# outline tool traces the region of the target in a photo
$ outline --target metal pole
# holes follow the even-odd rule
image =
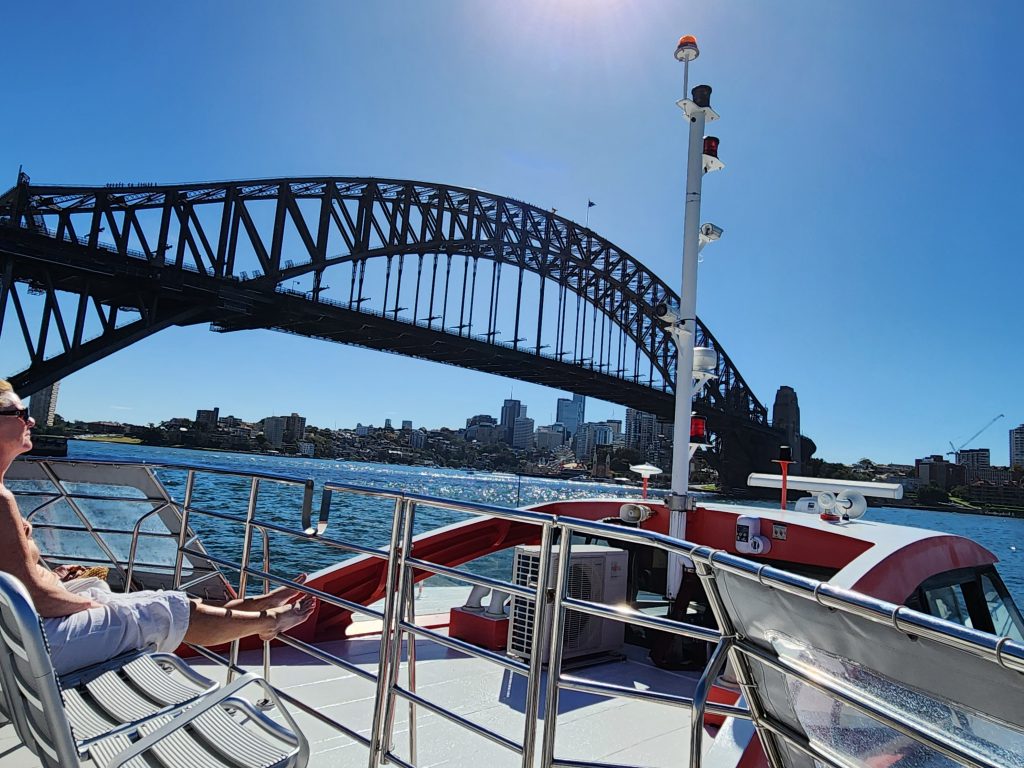
[[[685,538],[689,467],[689,453],[690,419],[692,407],[692,376],[696,327],[696,291],[699,238],[701,191],[703,171],[703,141],[706,115],[703,109],[688,109],[689,133],[687,160],[687,176],[684,211],[683,267],[680,294],[680,333],[676,334],[677,355],[672,473],[672,496],[669,535],[680,540]],[[678,557],[669,555],[667,593],[670,598],[675,596],[683,569],[682,562]]]
[[[246,515],[243,542],[243,549],[241,557],[238,594],[240,599],[244,599],[246,595],[247,580],[248,576],[247,572],[250,562],[250,552],[252,544],[253,524],[257,503],[260,482],[259,478],[253,477],[251,481],[249,500]],[[227,683],[231,683],[234,678],[234,669],[237,665],[240,646],[240,641],[236,640],[231,643],[229,655],[230,663],[227,672]]]
[[[530,643],[531,652],[524,710],[524,734],[522,759],[521,764],[522,768],[533,768],[536,748],[536,737],[543,670],[543,655],[541,651],[542,630],[547,620],[545,616],[549,609],[547,604],[549,575],[552,552],[553,526],[549,523],[543,527],[540,547],[539,558],[540,567],[537,574],[536,595],[534,602],[534,619]]]
[[[375,768],[383,763],[383,752],[387,751],[388,743],[384,730],[388,717],[388,712],[390,669],[393,662],[392,639],[395,629],[395,609],[400,601],[395,589],[400,573],[399,552],[402,540],[406,511],[406,504],[403,497],[396,497],[395,503],[389,553],[387,561],[385,604],[378,659],[377,685],[371,730],[368,768]]]

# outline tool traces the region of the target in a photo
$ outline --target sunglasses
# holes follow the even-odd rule
[[[0,416],[14,416],[20,418],[27,424],[30,418],[28,408],[23,408],[9,411],[0,411]]]

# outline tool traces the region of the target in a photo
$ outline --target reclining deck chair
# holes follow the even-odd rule
[[[138,768],[189,766],[217,768],[303,768],[308,760],[308,743],[270,685],[255,675],[245,674],[223,688],[192,670],[185,662],[170,654],[136,652],[59,678],[54,671],[40,620],[23,585],[15,578],[0,571],[0,686],[3,692],[1,706],[6,710],[19,736],[45,767],[74,768],[87,756],[100,768],[123,766]],[[249,685],[258,685],[283,715],[290,728],[280,725],[236,694]]]

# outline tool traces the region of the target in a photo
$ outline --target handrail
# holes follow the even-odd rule
[[[389,763],[416,768],[415,711],[421,707],[521,756],[523,766],[533,766],[536,742],[539,738],[541,767],[600,765],[559,758],[553,753],[561,688],[608,697],[621,697],[690,710],[691,768],[701,765],[704,714],[752,719],[760,732],[769,766],[784,767],[782,742],[828,765],[836,762],[833,755],[771,714],[755,684],[754,663],[793,677],[941,755],[980,768],[992,768],[995,764],[970,746],[935,736],[884,703],[873,701],[864,691],[809,676],[806,670],[737,635],[720,579],[734,576],[912,636],[926,638],[1013,671],[1024,671],[1024,646],[882,601],[702,546],[642,529],[424,495],[335,483],[325,484],[318,521],[304,514],[298,528],[259,518],[257,498],[263,477],[233,471],[222,473],[250,478],[250,499],[244,517],[194,506],[195,475],[209,470],[204,467],[187,468],[184,504],[168,501],[181,516],[175,560],[175,583],[179,584],[183,557],[201,557],[213,567],[238,572],[241,595],[248,578],[262,579],[266,591],[273,585],[285,585],[344,609],[378,618],[382,623],[376,674],[304,641],[283,635],[279,640],[318,662],[336,667],[377,685],[377,693],[370,735],[360,734],[289,695],[282,698],[370,749],[370,768]],[[574,533],[687,555],[703,584],[719,630],[574,597],[567,588]],[[691,697],[600,682],[568,674],[562,670],[564,618],[569,610],[711,643],[715,646]],[[416,557],[415,518],[420,506],[538,526],[542,563],[554,562],[554,587],[547,586],[549,567],[540,567],[535,584],[524,586]],[[529,663],[481,648],[417,624],[412,586],[416,571],[433,573],[535,601]],[[415,645],[418,637],[491,663],[528,679],[523,740],[515,741],[434,703],[416,690]],[[380,560],[386,564],[384,611],[270,574],[270,532]],[[387,499],[394,503],[389,547],[374,548],[328,535],[332,497],[340,493]],[[194,548],[187,534],[191,514],[206,515],[241,527],[246,545],[258,534],[264,540],[262,569],[249,561],[247,545],[238,563]],[[739,705],[709,702],[709,689],[729,662],[744,696]],[[398,698],[410,704],[409,760],[395,754],[391,747]],[[549,663],[546,690],[542,685],[541,629],[546,623],[550,634]],[[235,647],[226,658],[205,649],[196,649],[233,671],[240,671]],[[408,684],[399,684],[403,641],[409,642]],[[545,697],[546,716],[539,734],[537,717],[541,694]],[[132,540],[141,533],[142,521],[159,510],[154,508],[136,522]],[[311,493],[304,493],[302,511],[312,510]],[[134,573],[136,549],[133,545],[128,569]],[[269,667],[269,644],[264,644],[264,669]],[[312,481],[299,481],[309,490]]]

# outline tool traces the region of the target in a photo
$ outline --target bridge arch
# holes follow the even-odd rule
[[[581,393],[670,416],[676,357],[674,340],[652,313],[659,302],[677,298],[671,288],[636,259],[589,228],[524,202],[468,188],[405,180],[342,177],[254,180],[182,185],[118,184],[95,187],[32,185],[26,176],[0,199],[0,333],[21,332],[29,363],[12,377],[28,393],[164,327],[210,321],[216,330],[272,328],[472,367]],[[768,415],[712,333],[698,320],[698,342],[719,351],[718,381],[709,388],[700,406],[764,425]],[[25,292],[41,294],[43,305],[35,328],[25,312]]]

